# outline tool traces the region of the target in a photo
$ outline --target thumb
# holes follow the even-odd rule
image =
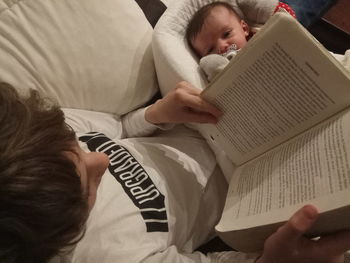
[[[290,218],[288,222],[278,229],[279,238],[285,240],[294,240],[298,238],[304,234],[314,224],[318,217],[318,213],[317,209],[313,206],[309,205],[306,205],[300,209]]]

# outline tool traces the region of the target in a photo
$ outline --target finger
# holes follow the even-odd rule
[[[182,104],[193,109],[194,110],[200,112],[206,112],[211,114],[215,116],[214,117],[218,118],[223,115],[222,114],[221,110],[220,110],[216,107],[199,96],[202,90],[201,90],[192,86],[190,83],[183,81],[179,83],[178,82],[176,89],[174,90],[174,94],[177,99],[182,102]]]
[[[203,90],[199,88],[195,87],[191,84],[185,81],[182,81],[176,85],[176,90],[180,92],[184,92],[188,94],[195,95],[199,96],[202,92]]]
[[[222,111],[212,104],[202,99],[201,97],[197,96],[183,96],[183,104],[188,107],[198,112],[204,112],[209,113],[215,117],[218,118],[222,116]]]
[[[182,90],[186,90],[200,94],[201,90],[202,89],[196,88],[191,84],[190,83],[185,81],[182,81],[178,83],[177,82],[175,90],[179,90],[178,89]]]
[[[190,111],[183,116],[183,120],[180,122],[187,122],[204,123],[217,123],[217,118],[212,115],[207,113],[193,112]]]
[[[318,212],[315,207],[310,205],[306,205],[300,209],[291,217],[289,221],[282,226],[278,231],[279,238],[287,241],[294,240],[305,234],[306,231],[311,228],[311,227],[317,219],[318,215]]]
[[[193,95],[199,96],[201,94],[202,90],[191,85],[192,84],[187,84],[189,85],[184,86],[184,91],[185,89],[187,93]]]
[[[335,256],[343,254],[347,251],[350,250],[350,231],[344,231],[334,234],[330,235],[326,237],[321,237],[321,239],[317,241],[317,245],[319,246],[320,251],[324,251],[325,255],[325,256],[329,256],[330,254]]]

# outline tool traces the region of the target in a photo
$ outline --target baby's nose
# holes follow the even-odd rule
[[[226,40],[219,40],[218,42],[218,46],[217,50],[219,54],[225,53],[228,49],[230,45],[230,43]]]

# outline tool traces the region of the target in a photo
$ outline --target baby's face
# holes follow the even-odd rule
[[[228,47],[229,47],[233,44],[235,44],[238,50],[246,44],[249,33],[249,28],[247,24],[224,6],[215,6],[211,11],[209,15],[206,19],[202,28],[198,35],[191,41],[192,46],[200,57],[202,57],[211,54],[221,54],[227,51]]]

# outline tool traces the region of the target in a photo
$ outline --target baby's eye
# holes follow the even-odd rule
[[[233,30],[230,30],[225,32],[224,31],[223,38],[226,38],[230,36],[232,31]]]

